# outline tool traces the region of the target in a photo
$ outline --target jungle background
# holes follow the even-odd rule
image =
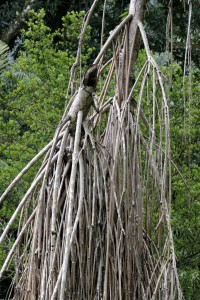
[[[85,13],[90,7],[93,1],[66,1],[62,0],[48,1],[0,1],[0,39],[9,46],[1,45],[0,70],[0,195],[12,180],[34,155],[50,140],[61,117],[67,101],[65,97],[70,73],[70,69],[75,60],[78,40]],[[200,279],[200,185],[199,177],[200,165],[200,103],[199,99],[200,91],[200,1],[181,1],[149,0],[146,5],[145,18],[145,27],[153,55],[164,73],[170,111],[172,175],[172,224],[179,275],[185,299],[199,299]],[[92,62],[100,48],[100,40],[103,5],[103,0],[95,12],[87,32],[82,51],[81,61],[83,69]],[[20,186],[9,194],[8,199],[2,206],[0,212],[0,226],[2,230],[13,211],[16,204],[32,180],[38,168],[38,164],[20,181]],[[109,36],[109,32],[127,15],[129,0],[107,0],[105,23],[105,40]],[[6,246],[0,248],[0,265],[2,265],[9,247],[13,242],[17,229],[16,227],[9,236]],[[192,14],[190,32],[190,47],[189,55],[185,56],[187,39],[188,18],[192,2]],[[0,284],[0,298],[4,299],[6,291],[10,282],[10,275],[8,271],[6,278]],[[145,53],[141,42],[137,64],[139,69],[145,59]],[[173,26],[166,26],[169,21],[169,10],[171,13]],[[19,26],[14,26],[15,20]]]

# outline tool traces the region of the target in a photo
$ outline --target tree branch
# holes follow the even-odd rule
[[[25,8],[23,10],[19,16],[17,16],[13,23],[12,22],[6,33],[5,31],[1,34],[0,39],[8,44],[18,33],[22,26],[28,14],[28,13],[33,6],[35,2],[35,0],[29,0],[26,4]]]

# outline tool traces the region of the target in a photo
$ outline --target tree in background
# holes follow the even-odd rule
[[[85,13],[83,12],[78,13],[72,12],[63,17],[63,25],[61,29],[52,32],[45,22],[45,13],[42,9],[38,14],[29,10],[29,20],[27,23],[27,30],[22,30],[23,42],[23,46],[15,60],[13,56],[21,45],[21,38],[16,44],[14,48],[8,57],[3,56],[3,62],[7,62],[7,68],[2,69],[0,76],[0,108],[1,106],[0,123],[0,193],[1,195],[9,183],[27,163],[51,138],[65,107],[67,85],[70,75],[70,69],[75,59],[76,53],[74,49],[77,44],[77,40],[83,21]],[[2,229],[10,217],[16,205],[29,185],[34,177],[38,167],[36,165],[24,178],[16,190],[11,193],[1,209],[0,223]],[[12,233],[6,241],[5,246],[1,248],[0,263],[2,265],[8,248],[13,239]],[[82,49],[82,66],[84,67],[92,49],[85,45]],[[86,36],[86,42],[89,38],[91,29],[88,25]],[[13,231],[14,237],[16,231],[17,225]],[[3,47],[4,51],[9,48]],[[0,288],[3,288],[3,283]]]
[[[187,282],[187,289],[185,295],[190,299],[195,299],[196,292],[195,291],[195,286],[198,286],[198,243],[195,243],[194,250],[189,246],[186,253],[185,246],[185,241],[190,238],[191,234],[187,234],[183,235],[183,231],[185,232],[186,229],[183,225],[182,219],[185,218],[189,219],[192,216],[194,219],[194,224],[198,227],[198,220],[199,216],[198,211],[198,184],[194,184],[198,177],[198,157],[196,158],[197,149],[198,145],[198,129],[191,130],[194,124],[198,124],[198,86],[197,84],[192,87],[186,85],[187,79],[184,83],[185,92],[182,98],[182,100],[178,93],[182,94],[182,82],[180,82],[182,75],[179,68],[175,67],[172,72],[167,71],[170,73],[169,80],[169,86],[172,92],[169,92],[170,102],[170,110],[172,114],[172,149],[184,149],[185,151],[180,150],[180,155],[178,151],[174,152],[173,162],[175,161],[175,165],[173,171],[177,176],[173,176],[172,200],[176,200],[174,208],[178,207],[174,214],[174,228],[178,228],[175,231],[175,240],[179,247],[177,252],[180,257],[180,264],[181,262],[181,258],[188,259],[188,253],[190,253],[189,258],[193,257],[196,259],[192,259],[192,264],[187,263],[189,268],[185,268],[184,264],[182,259],[181,273],[181,277],[183,280],[183,282]],[[149,203],[155,198],[155,192],[156,188],[149,178],[148,172],[152,177],[152,171],[156,179],[155,169],[153,165],[149,166],[154,160],[151,159],[151,155],[153,155],[151,151],[155,151],[154,147],[156,142],[154,140],[154,136],[149,134],[148,128],[148,122],[152,128],[155,124],[155,131],[156,139],[159,137],[162,141],[162,131],[161,129],[160,135],[158,134],[159,128],[163,129],[162,128],[162,114],[160,119],[158,112],[154,112],[154,116],[152,118],[151,101],[151,97],[155,97],[153,101],[159,112],[159,105],[163,102],[159,102],[161,98],[161,94],[157,89],[152,91],[150,87],[157,86],[158,82],[151,78],[155,75],[151,69],[149,66],[149,71],[143,74],[148,78],[142,86],[142,80],[141,76],[136,85],[133,92],[134,98],[130,100],[131,105],[130,110],[135,114],[136,112],[141,114],[134,120],[139,124],[141,136],[140,135],[139,141],[135,136],[134,140],[136,139],[137,143],[135,144],[139,145],[140,155],[139,166],[144,167],[145,171],[142,173],[141,177],[146,183],[145,189],[141,188],[142,192],[142,199],[146,199],[146,209],[142,215],[143,222],[145,223],[144,230],[149,235],[151,240],[158,246],[159,239],[160,238],[156,239],[156,233],[151,228],[157,221],[157,228],[161,235],[163,229],[166,225],[163,221],[163,214],[159,215],[155,212],[160,210],[157,206],[153,207],[149,212],[148,207],[148,203],[147,199],[153,199]],[[115,59],[113,58],[115,63],[114,70],[115,75],[111,78],[113,78],[110,82],[107,94],[102,96],[102,90],[97,90],[100,99],[106,99],[113,98],[113,92],[119,99],[125,97],[124,95],[121,95],[120,86],[120,81],[123,82],[123,75],[120,75],[120,61],[121,63],[120,56],[123,52],[124,46],[121,41],[120,47],[118,44],[114,53]],[[108,222],[108,226],[110,223],[110,228],[118,228],[118,225],[122,231],[124,223],[126,224],[125,228],[129,228],[124,218],[125,214],[126,215],[122,208],[122,212],[116,204],[117,216],[115,216],[115,211],[111,212],[116,220],[111,223]],[[186,189],[185,184],[186,179],[193,183],[193,190],[187,191],[188,198],[190,199],[189,204],[191,208],[194,207],[194,210],[190,210],[187,215],[184,210]],[[159,149],[158,147],[158,154],[156,151],[154,154],[156,164],[155,164],[162,173],[162,157],[158,157]],[[108,119],[104,115],[100,119],[104,123],[99,122],[99,133],[95,138],[99,137]],[[98,279],[100,275],[100,280],[104,273],[104,265],[100,258],[99,264],[98,275]],[[97,187],[97,195],[96,199],[97,203],[97,207],[101,203],[98,195],[101,194],[101,188],[96,183]],[[112,51],[110,48],[105,54],[104,59],[104,63],[108,59],[112,57]],[[115,175],[118,176],[118,181],[119,189],[120,191],[120,178],[126,178],[121,174],[124,174],[120,168],[118,168],[119,175]],[[112,239],[117,240],[117,229],[115,229],[115,234],[111,234],[113,246],[116,244]],[[165,58],[168,62],[168,59],[164,54],[163,56],[156,57],[161,61],[163,65]],[[96,161],[94,157],[94,164],[92,165],[97,165],[97,173],[101,168],[99,165],[98,158]],[[96,173],[91,165],[88,167],[86,163],[85,169],[89,168],[90,172],[91,174]],[[99,288],[98,290],[99,296],[103,290],[101,284],[102,281],[97,281],[100,282],[98,286]],[[105,171],[105,178],[108,183],[110,174]],[[114,257],[118,257],[117,260],[121,261],[120,257],[112,253],[111,257],[113,257],[113,262],[115,261]],[[188,146],[187,140],[189,139],[193,142],[191,148],[186,146]],[[125,195],[122,193],[123,196],[121,202],[118,200],[114,203],[121,203],[122,207]],[[137,225],[137,219],[133,223],[135,228],[139,228],[142,224]],[[101,252],[98,247],[94,249],[99,257]],[[190,223],[192,226],[187,226],[188,233],[190,233],[192,229],[193,224]],[[94,154],[88,147],[88,152],[92,158]],[[141,101],[141,107],[136,103],[134,99]],[[134,165],[137,165],[137,158],[135,157],[130,161],[135,161]],[[18,137],[18,133],[14,131],[16,127],[14,124],[13,129],[13,133],[16,133],[16,137]],[[106,164],[108,164],[109,173],[111,172],[110,161]],[[104,73],[102,71],[102,78],[104,78],[107,74],[105,70]],[[104,224],[104,229],[106,225],[106,220],[103,221],[98,224]],[[134,219],[139,217],[133,210]],[[98,259],[93,260],[95,269],[95,264],[98,264]],[[193,100],[191,103],[191,91],[193,91]],[[127,136],[124,132],[121,137],[125,136],[125,142],[127,138]],[[166,274],[165,263],[164,265],[163,274]],[[124,283],[121,279],[121,288],[124,287]],[[143,89],[144,92],[142,98],[140,92]],[[100,245],[103,245],[99,234],[99,237]],[[187,280],[188,274],[193,276],[190,276],[191,280]],[[145,191],[148,187],[149,192],[147,195]],[[87,242],[87,229],[85,232],[86,240]],[[146,120],[143,115],[143,111],[146,114]],[[162,153],[162,142],[160,146],[160,150]],[[142,274],[148,271],[142,269]],[[96,232],[95,228],[89,233]],[[94,131],[98,129],[94,124]],[[98,280],[94,277],[93,281],[95,282]],[[144,185],[139,185],[138,190]],[[162,249],[162,244],[163,240],[158,248],[161,247]],[[124,253],[122,250],[121,254],[123,258]],[[133,153],[137,153],[135,147]],[[84,220],[84,216],[78,221]],[[158,297],[162,297],[161,294],[157,294]],[[118,268],[123,265],[122,261],[122,265],[118,264]],[[46,134],[44,134],[42,140],[45,138]],[[86,212],[90,212],[90,210],[85,209]],[[77,78],[74,75],[75,83]],[[180,166],[183,162],[183,167],[180,168]],[[84,287],[84,280],[81,285]],[[181,100],[184,102],[184,105],[182,105]],[[134,194],[133,198],[138,196]],[[103,253],[103,262],[105,257]],[[90,243],[95,240],[91,239]],[[119,244],[119,249],[121,249],[120,246],[122,244]],[[108,78],[105,82],[109,82]],[[41,100],[42,93],[39,98]],[[139,107],[142,108],[141,113]],[[123,166],[123,158],[121,164]],[[136,189],[133,193],[137,193]],[[87,221],[89,225],[91,221]],[[124,244],[124,240],[120,243]],[[89,274],[89,270],[87,270],[87,274]],[[145,280],[144,276],[141,280]],[[34,122],[31,119],[30,123]],[[96,157],[100,157],[97,150],[98,156]],[[103,156],[107,157],[106,156],[105,152]],[[151,168],[154,168],[153,170],[150,171]],[[182,174],[180,177],[180,170]],[[99,231],[101,233],[101,229],[98,229]],[[71,264],[69,268],[71,271]],[[96,139],[100,142],[103,141]],[[178,172],[177,169],[177,163],[178,165]],[[117,87],[113,87],[117,84]],[[24,94],[22,93],[22,99]],[[149,135],[149,141],[147,138]],[[184,145],[181,148],[180,145]],[[192,191],[192,197],[190,196]],[[90,196],[90,200],[93,196]],[[96,208],[97,212],[99,208]],[[99,218],[101,219],[101,213]],[[109,236],[108,232],[106,236]],[[136,260],[141,258],[135,258]],[[119,268],[114,270],[120,270]],[[160,279],[162,279],[162,273]],[[74,291],[76,288],[74,285]],[[136,297],[139,297],[137,293]],[[38,51],[38,56],[40,56]],[[148,59],[151,57],[149,55]],[[132,176],[130,173],[130,178]],[[98,175],[93,175],[94,177]],[[192,233],[192,238],[194,235]],[[150,149],[150,152],[147,150]],[[65,162],[62,163],[65,165]],[[45,234],[48,236],[48,233]],[[115,272],[118,274],[118,271]],[[103,89],[103,93],[105,92]],[[182,113],[180,112],[182,109]],[[191,119],[191,115],[193,116]],[[122,157],[124,153],[123,151]],[[81,164],[79,161],[79,165]],[[136,212],[138,208],[137,206]],[[155,258],[154,253],[153,256]],[[122,274],[122,278],[124,278]],[[127,90],[128,92],[128,85]],[[157,117],[159,120],[158,122]],[[158,167],[157,164],[160,166]],[[112,196],[112,189],[111,194]],[[80,256],[79,261],[80,263]],[[149,75],[147,76],[145,74]],[[43,77],[46,78],[46,76]],[[190,93],[187,92],[190,91]],[[184,116],[184,118],[181,117]],[[81,182],[80,185],[81,188]],[[114,197],[115,200],[115,194]],[[89,213],[86,214],[89,215]],[[93,244],[96,245],[96,243]],[[150,291],[147,292],[150,293]]]

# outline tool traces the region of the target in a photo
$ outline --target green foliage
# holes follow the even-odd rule
[[[199,299],[199,295],[200,277],[200,273],[198,269],[185,266],[185,268],[179,272],[179,277],[181,281],[183,288],[185,296],[185,299],[192,300],[197,300]]]
[[[6,187],[17,174],[38,151],[51,139],[61,117],[65,106],[66,99],[65,99],[70,73],[70,69],[75,60],[76,54],[77,41],[84,18],[84,12],[76,13],[77,12],[68,13],[63,19],[63,27],[59,30],[52,32],[45,22],[45,11],[42,9],[37,13],[31,10],[29,14],[29,19],[27,22],[27,30],[21,30],[24,37],[23,49],[12,66],[4,71],[1,76],[0,91],[0,194],[4,191]],[[28,186],[35,173],[37,165],[24,179],[10,196],[3,209],[5,214],[2,215],[9,217],[13,209],[13,203],[18,201]],[[84,67],[90,54],[94,50],[85,45],[82,50],[82,66]],[[91,28],[88,26],[86,37],[86,41],[89,40]]]
[[[6,44],[0,40],[0,72],[7,66],[8,62],[7,56],[9,48],[7,44]]]
[[[200,90],[199,81],[197,76],[193,73],[191,85],[188,75],[184,79],[184,89],[183,86],[183,73],[181,68],[177,65],[173,67],[173,81],[170,96],[171,128],[171,134],[172,142],[171,146],[172,152],[172,159],[178,167],[185,181],[184,183],[176,169],[173,169],[172,184],[172,196],[173,212],[172,217],[177,259],[179,270],[180,278],[185,296],[188,300],[198,299],[198,292],[200,288],[200,230],[200,185],[199,181],[200,167],[200,162],[199,158],[200,148],[199,140],[200,114],[199,100]]]
[[[76,54],[77,41],[82,23],[84,18],[84,12],[77,13],[75,12],[69,13],[63,17],[63,27],[59,30],[52,32],[45,22],[45,12],[41,9],[37,14],[32,10],[29,14],[29,19],[27,22],[27,30],[22,31],[24,41],[23,48],[18,57],[10,67],[5,69],[1,74],[0,89],[0,195],[19,172],[39,151],[45,144],[51,140],[63,112],[66,102],[65,96],[66,94],[71,67],[75,60]],[[13,213],[17,205],[19,200],[28,188],[41,162],[40,160],[20,181],[17,186],[9,195],[1,208],[0,217],[0,232],[3,229]],[[10,233],[5,242],[0,249],[0,267],[3,264],[6,254],[10,248],[15,238],[17,230],[18,222],[16,221]],[[93,49],[86,44],[82,49],[81,61],[83,69]],[[4,296],[9,284],[9,279],[10,273],[6,273],[8,278],[2,283],[4,290],[0,290],[0,296]],[[90,38],[91,27],[88,26],[85,38],[88,42]]]
[[[62,17],[63,24],[62,35],[64,40],[63,43],[64,46],[67,46],[67,49],[71,49],[74,53],[77,51],[78,45],[78,39],[82,28],[83,20],[85,15],[84,11],[77,12],[71,11],[70,14],[65,15],[67,16]],[[86,63],[86,61],[85,61],[91,54],[94,50],[96,48],[92,47],[89,47],[88,45],[90,38],[91,27],[88,27],[87,33],[84,39],[84,42],[81,49],[83,54],[87,52],[87,56],[82,55],[82,64]],[[74,28],[74,24],[76,24],[76,28]]]
[[[199,297],[198,291],[200,290],[200,194],[200,184],[199,180],[200,168],[200,138],[199,134],[200,122],[200,110],[199,101],[200,89],[198,72],[192,69],[192,74],[184,77],[182,67],[176,63],[169,67],[167,57],[167,53],[154,54],[154,55],[161,68],[164,75],[170,114],[171,140],[172,178],[172,227],[174,231],[174,237],[178,268],[185,299],[189,300],[198,299]],[[152,92],[148,92],[148,98],[143,99],[143,103],[142,107],[149,121],[152,115],[149,111],[148,101],[151,101]],[[146,55],[144,50],[139,52],[136,70],[136,76],[146,60]],[[137,99],[139,90],[137,87],[134,95]],[[150,86],[152,82],[151,75],[148,80]],[[159,101],[159,94],[157,94],[157,101]]]
[[[2,1],[1,5],[0,14],[0,32],[6,30],[16,17],[23,8],[25,0],[12,1],[8,0],[6,1]]]

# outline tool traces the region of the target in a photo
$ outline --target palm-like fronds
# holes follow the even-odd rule
[[[0,40],[0,72],[7,66],[8,62],[7,56],[9,48],[7,44]]]

